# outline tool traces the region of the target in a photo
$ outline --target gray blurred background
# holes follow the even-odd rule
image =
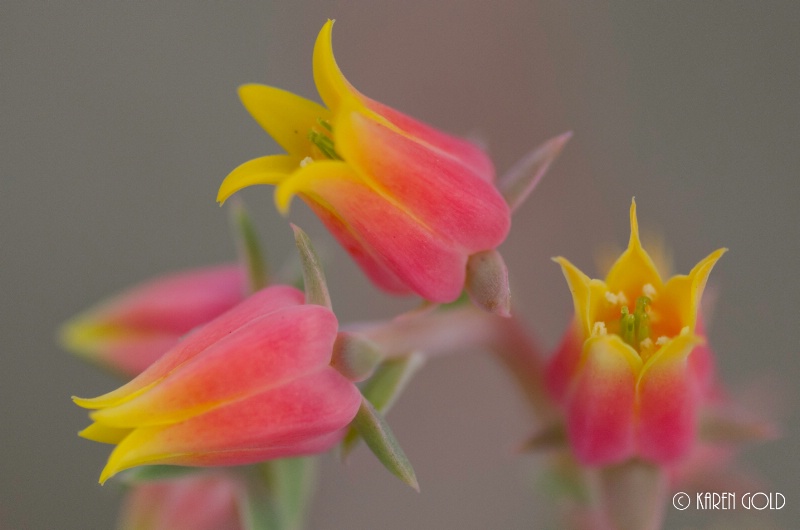
[[[109,449],[76,437],[87,416],[68,399],[73,394],[91,396],[113,388],[118,382],[62,352],[54,343],[54,329],[68,317],[127,285],[163,272],[233,259],[226,212],[213,202],[220,181],[237,163],[278,150],[240,106],[235,87],[248,81],[272,84],[316,99],[310,60],[314,37],[327,17],[335,18],[334,47],[342,71],[361,92],[450,132],[483,136],[500,173],[536,144],[567,129],[576,132],[565,153],[517,216],[503,251],[511,271],[515,304],[549,348],[558,340],[572,313],[570,296],[552,256],[562,254],[590,273],[597,250],[627,242],[629,200],[636,195],[641,226],[668,241],[680,273],[720,245],[731,249],[712,274],[718,297],[710,337],[732,395],[761,404],[758,414],[781,421],[783,438],[745,451],[740,462],[786,498],[786,508],[774,514],[667,512],[669,528],[795,527],[800,514],[800,475],[797,379],[800,375],[798,320],[800,239],[797,186],[800,104],[799,8],[795,2],[677,2],[445,1],[219,2],[4,2],[0,10],[0,163],[4,204],[0,211],[2,365],[0,378],[0,529],[104,529],[113,527],[119,498],[118,486],[96,484]],[[511,529],[556,527],[547,498],[536,488],[542,460],[513,453],[532,428],[530,414],[508,376],[492,359],[474,353],[431,360],[388,418],[418,472],[422,493],[417,495],[393,478],[362,448],[345,468],[328,456],[311,518],[311,528],[401,529],[408,528]],[[306,228],[327,256],[333,301],[343,322],[388,315],[412,306],[413,300],[390,300],[373,289],[299,200],[290,219]],[[241,194],[255,215],[274,264],[282,264],[292,252],[290,229],[272,207],[271,190],[261,186]]]

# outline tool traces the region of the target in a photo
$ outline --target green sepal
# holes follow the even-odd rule
[[[352,424],[381,463],[392,473],[419,493],[419,485],[414,471],[409,461],[383,417],[367,399],[363,397],[361,406],[354,419]]]
[[[499,181],[498,186],[512,213],[525,201],[560,153],[567,142],[572,136],[572,132],[567,132],[551,139],[527,154],[514,165]]]
[[[361,393],[380,413],[386,414],[405,388],[412,377],[425,362],[425,357],[417,353],[413,353],[402,357],[398,357],[386,360],[376,369],[374,373],[361,387]],[[344,461],[357,444],[360,438],[359,432],[351,425],[341,444],[341,456]]]
[[[248,286],[250,294],[267,286],[269,279],[269,274],[255,227],[243,202],[234,197],[232,201],[231,214],[231,224],[235,233],[236,244],[240,259],[246,268],[248,275]]]
[[[354,382],[362,381],[371,376],[384,357],[377,344],[365,337],[357,333],[347,332],[340,332],[336,339],[330,364],[345,377]]]
[[[330,309],[332,307],[323,269],[317,254],[312,245],[310,239],[304,231],[295,225],[291,224],[300,258],[303,271],[304,288],[306,296],[305,304],[312,304],[321,305]]]

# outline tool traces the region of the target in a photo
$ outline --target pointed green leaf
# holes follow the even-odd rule
[[[567,142],[572,136],[572,132],[567,132],[549,140],[526,155],[515,164],[500,180],[498,185],[503,196],[513,212],[525,201],[560,153]]]
[[[412,467],[410,463],[393,434],[388,425],[380,414],[370,403],[367,399],[362,399],[362,404],[353,422],[355,428],[378,459],[389,471],[415,490],[419,492],[419,485]]]
[[[310,239],[304,231],[292,223],[291,226],[294,232],[296,245],[299,252],[303,271],[304,287],[306,295],[306,303],[320,305],[330,308],[332,307],[323,269],[317,254],[312,245]]]
[[[386,360],[376,369],[372,377],[363,384],[361,388],[362,395],[382,414],[387,413],[413,376],[425,362],[425,356],[416,353]],[[356,446],[360,438],[357,430],[351,426],[344,438],[341,448],[342,459],[345,459]]]
[[[250,293],[255,292],[265,287],[268,283],[268,273],[262,250],[258,240],[258,236],[251,218],[242,201],[235,198],[231,202],[231,223],[234,230],[237,247],[241,260],[246,267],[248,274]]]

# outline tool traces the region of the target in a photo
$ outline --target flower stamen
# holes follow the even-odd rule
[[[342,160],[341,156],[335,151],[334,142],[332,138],[326,134],[318,132],[312,129],[308,134],[309,139],[319,150],[326,158],[334,160]]]
[[[650,332],[648,310],[650,300],[647,296],[642,296],[637,299],[634,312],[630,313],[627,304],[621,308],[620,327],[620,335],[624,341],[638,350],[642,342],[649,338]]]

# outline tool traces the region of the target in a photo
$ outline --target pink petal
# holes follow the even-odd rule
[[[436,152],[438,156],[450,158],[461,166],[463,170],[471,173],[488,182],[493,182],[495,178],[494,167],[490,159],[483,150],[467,140],[450,135],[389,107],[359,94],[361,102],[371,110],[387,120],[406,136]]]
[[[354,417],[361,403],[361,395],[356,387],[332,368],[325,367],[316,372],[281,386],[217,408],[177,424],[136,429],[117,446],[110,458],[103,478],[127,468],[145,464],[168,464],[209,466],[246,464],[275,458],[320,452],[329,448],[341,439],[343,429]]]
[[[182,272],[163,277],[132,288],[97,310],[103,321],[130,329],[140,329],[148,332],[159,331],[167,331],[182,334],[201,324],[209,321],[240,302],[245,297],[246,281],[244,273],[239,265],[230,265]]]
[[[568,396],[568,436],[574,452],[581,462],[588,465],[604,465],[622,461],[634,455],[635,447],[635,431],[634,418],[636,372],[635,365],[638,360],[637,354],[617,336],[604,336],[588,340],[584,348],[583,357],[574,382]]]
[[[283,307],[303,304],[304,294],[295,288],[284,286],[273,286],[262,290],[252,295],[239,304],[212,321],[191,333],[133,380],[111,392],[91,400],[75,400],[82,406],[89,408],[100,408],[112,405],[143,389],[157,381],[185,362],[197,355],[208,347],[250,321]]]
[[[176,369],[165,379],[148,391],[120,405],[96,412],[91,417],[104,425],[118,427],[139,427],[179,421],[234,400],[240,400],[269,388],[277,387],[329,364],[338,326],[335,316],[326,308],[314,304],[282,308],[249,322]]]
[[[699,387],[690,370],[686,358],[671,358],[655,364],[644,374],[639,384],[639,452],[642,457],[663,464],[669,464],[688,454],[696,441],[697,421],[697,414],[700,398]]]
[[[318,200],[304,197],[334,235],[355,257],[372,279],[383,282],[378,285],[398,293],[400,283],[426,299],[437,302],[448,302],[457,298],[461,293],[465,279],[467,255],[437,234],[431,232],[404,211],[377,194],[371,189],[355,179],[338,179],[330,178],[314,183],[314,194],[324,200],[325,210]]]
[[[358,170],[365,179],[422,225],[460,251],[468,255],[479,251],[493,249],[504,240],[510,227],[510,209],[492,182],[481,178],[458,159],[446,156],[423,141],[408,137],[356,111],[351,111],[337,117],[336,132],[337,149],[347,162]]]
[[[555,400],[560,402],[564,400],[577,368],[581,355],[584,340],[579,323],[573,322],[563,338],[555,353],[548,363],[546,375],[546,381],[548,390]]]

